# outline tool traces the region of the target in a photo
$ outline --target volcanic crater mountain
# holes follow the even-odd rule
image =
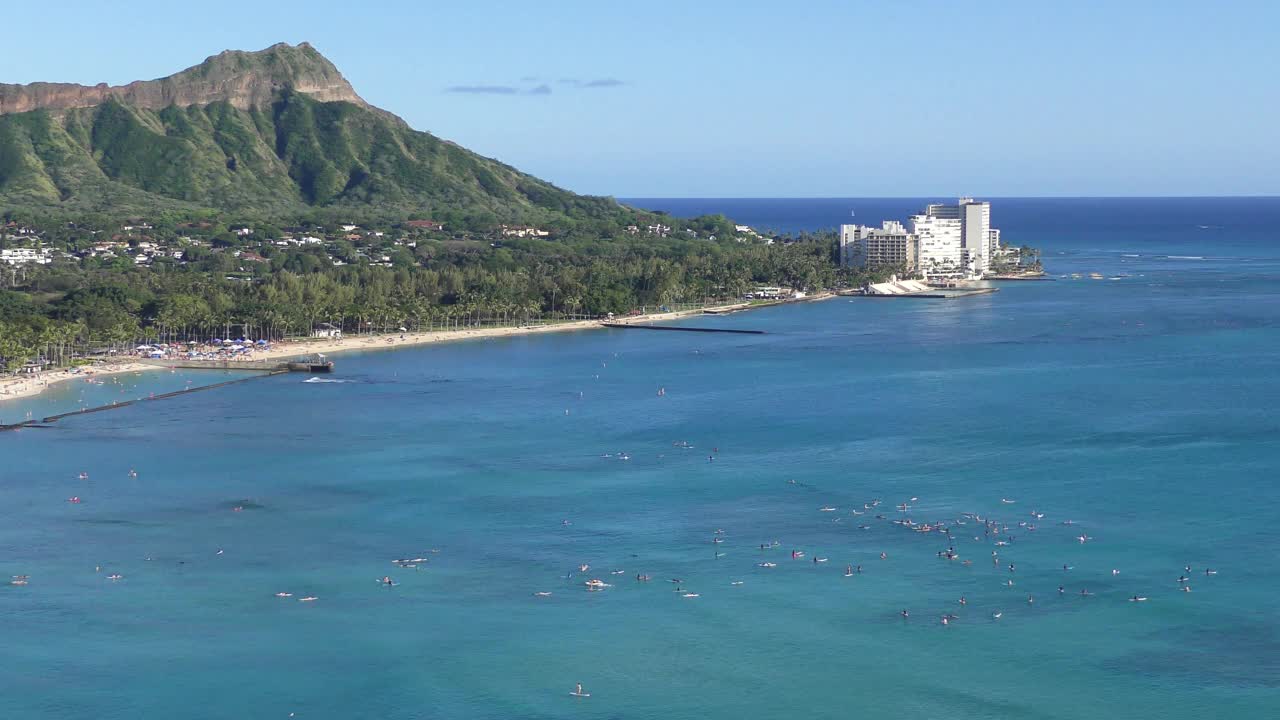
[[[282,215],[322,207],[417,215],[464,213],[508,221],[603,218],[623,209],[612,199],[577,195],[410,126],[397,116],[367,104],[329,60],[306,42],[294,46],[282,43],[257,52],[226,51],[169,77],[117,86],[54,83],[0,84],[0,206],[106,212],[205,209]]]

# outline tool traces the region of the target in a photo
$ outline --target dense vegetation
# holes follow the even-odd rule
[[[205,230],[209,244],[182,244],[183,260],[157,256],[150,266],[137,266],[130,257],[65,259],[6,277],[13,289],[0,292],[0,354],[12,365],[36,352],[56,362],[73,347],[91,350],[106,344],[129,344],[142,339],[181,339],[240,336],[277,338],[308,333],[317,323],[330,322],[352,333],[475,322],[479,318],[523,319],[623,313],[636,308],[739,297],[759,284],[811,289],[864,281],[837,269],[831,259],[835,240],[829,235],[804,236],[791,243],[737,240],[732,236],[710,239],[729,222],[719,216],[690,221],[666,220],[686,227],[677,235],[665,237],[571,233],[558,238],[514,238],[492,241],[426,234],[411,246],[388,243],[386,250],[372,250],[344,240],[308,247],[278,247],[269,243],[253,244],[263,260],[248,262],[234,254],[248,242],[215,226]],[[47,231],[45,242],[77,252],[98,235],[65,226]],[[368,256],[386,253],[390,267],[371,265]],[[201,231],[182,228],[198,240]]]

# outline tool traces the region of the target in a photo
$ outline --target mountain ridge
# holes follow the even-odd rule
[[[139,213],[157,210],[289,214],[330,207],[365,209],[382,214],[467,216],[472,224],[596,221],[606,218],[612,226],[632,211],[611,199],[578,195],[426,132],[415,130],[399,117],[365,102],[330,61],[307,43],[294,46],[282,43],[257,52],[226,51],[168,77],[113,87],[58,84],[0,85],[0,172],[0,206],[81,212]]]
[[[173,105],[183,107],[222,101],[242,110],[269,103],[274,94],[287,88],[304,93],[322,101],[346,101],[370,108],[332,63],[306,41],[295,46],[282,42],[260,51],[226,50],[182,71],[158,79],[134,81],[120,86],[43,82],[24,84],[0,84],[0,115],[44,110],[59,111],[98,106],[114,99],[140,108],[158,110]]]

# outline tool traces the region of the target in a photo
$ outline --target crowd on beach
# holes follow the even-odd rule
[[[259,359],[262,354],[271,351],[272,345],[269,341],[262,339],[256,340],[243,338],[237,339],[215,339],[202,343],[191,341],[138,346],[130,353],[136,357],[148,359],[172,359],[234,361],[246,361]]]

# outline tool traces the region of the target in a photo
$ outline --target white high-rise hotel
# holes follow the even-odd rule
[[[841,225],[840,256],[843,265],[865,267],[899,265],[910,271],[918,270],[927,278],[963,278],[981,275],[989,269],[993,255],[999,250],[999,230],[990,227],[990,203],[962,197],[955,205],[929,204],[922,213],[912,216],[909,221],[910,232],[902,232],[902,225],[887,221],[882,229],[853,225]]]

